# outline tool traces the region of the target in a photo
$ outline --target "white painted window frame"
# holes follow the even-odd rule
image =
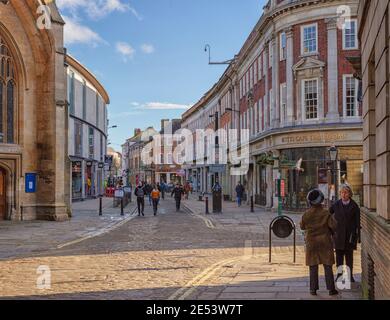
[[[359,105],[358,101],[359,81],[351,74],[344,74],[343,77],[343,118],[346,119],[356,119],[360,117],[359,114],[359,108],[358,110]],[[347,112],[346,107],[347,107],[346,94],[346,82],[347,78],[351,78],[355,80],[355,107],[354,105],[355,111],[355,115],[353,116],[347,116]]]
[[[319,95],[320,83],[320,79],[318,78],[310,78],[306,79],[303,79],[301,83],[301,106],[302,118],[303,122],[308,122],[319,121],[319,111],[321,98]],[[305,86],[306,82],[314,81],[315,80],[317,84],[317,117],[315,118],[307,119],[306,116],[306,110],[305,91]]]
[[[301,26],[301,55],[303,56],[314,55],[318,54],[319,50],[318,45],[318,23],[311,23],[313,24],[309,24]],[[311,27],[315,27],[316,29],[316,50],[314,51],[308,52],[304,52],[304,30]]]
[[[343,27],[342,32],[342,42],[343,50],[357,50],[359,49],[358,36],[358,20],[356,19],[349,19],[350,22],[354,22],[355,24],[355,47],[346,47],[346,32],[345,34],[346,29],[345,26]]]

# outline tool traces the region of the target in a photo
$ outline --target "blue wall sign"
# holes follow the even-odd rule
[[[25,176],[25,192],[28,193],[34,193],[36,192],[37,184],[37,174],[35,173],[26,173]]]

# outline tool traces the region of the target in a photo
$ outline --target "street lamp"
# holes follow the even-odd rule
[[[117,125],[113,125],[113,126],[107,128],[109,129],[118,128],[118,126]]]
[[[335,201],[339,200],[338,199],[338,172],[337,168],[338,154],[338,149],[335,147],[337,146],[333,146],[328,149],[330,160],[332,161],[333,165],[333,173],[335,188]]]

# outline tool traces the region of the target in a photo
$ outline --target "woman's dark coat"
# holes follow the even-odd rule
[[[322,264],[332,266],[335,262],[334,251],[332,239],[332,230],[335,230],[336,226],[336,222],[331,214],[326,210],[321,207],[312,207],[303,215],[300,226],[302,230],[306,231],[305,239],[306,245],[306,266],[313,266]]]
[[[334,217],[337,222],[337,227],[334,235],[333,236],[335,249],[340,250],[357,250],[357,244],[360,239],[360,211],[359,207],[356,202],[351,199],[349,204],[346,206],[343,205],[342,200],[337,201],[329,210]]]

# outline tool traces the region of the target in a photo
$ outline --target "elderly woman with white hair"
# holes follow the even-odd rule
[[[352,199],[353,193],[349,185],[341,185],[340,192],[341,199],[334,203],[330,208],[330,212],[334,217],[337,222],[337,227],[333,236],[336,253],[336,263],[338,268],[344,265],[344,259],[345,257],[345,262],[349,269],[351,278],[351,282],[355,282],[353,275],[353,251],[357,249],[357,244],[360,240],[360,231],[361,227],[360,220],[360,209],[356,202]],[[339,271],[336,278],[338,279],[342,274]]]

